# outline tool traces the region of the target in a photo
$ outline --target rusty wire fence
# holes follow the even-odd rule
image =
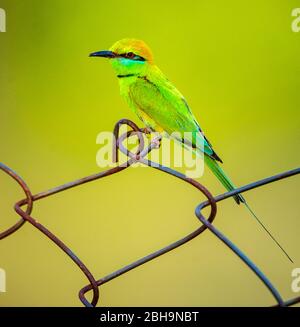
[[[232,242],[219,230],[212,224],[217,214],[217,203],[237,194],[245,192],[282,179],[294,176],[300,173],[300,168],[284,172],[280,174],[260,180],[214,197],[203,185],[179,172],[172,169],[150,161],[146,157],[151,151],[160,145],[155,142],[151,142],[149,146],[145,146],[144,137],[145,130],[140,128],[134,123],[126,119],[122,119],[115,126],[114,130],[115,140],[113,161],[118,164],[111,169],[76,180],[43,192],[33,195],[24,180],[15,172],[4,164],[0,162],[0,169],[4,172],[9,175],[18,183],[25,193],[25,198],[19,201],[15,204],[14,208],[20,217],[20,220],[8,229],[0,233],[0,240],[5,238],[14,233],[19,229],[27,222],[46,236],[68,256],[87,278],[88,284],[79,291],[79,298],[83,305],[87,307],[94,307],[99,303],[100,286],[162,255],[179,247],[195,238],[206,230],[210,231],[232,251],[261,281],[272,295],[276,302],[275,306],[289,306],[300,303],[300,297],[296,297],[288,300],[284,300],[278,291],[263,272]],[[35,220],[31,213],[35,202],[67,190],[120,172],[138,162],[168,174],[183,181],[199,190],[207,199],[198,205],[195,210],[195,215],[201,223],[197,229],[179,240],[132,263],[100,279],[96,279],[92,273],[76,254],[61,240],[43,225]],[[123,142],[132,135],[138,137],[138,147],[135,153],[124,147]],[[119,151],[125,154],[128,159],[125,163],[119,165]],[[123,124],[129,126],[130,130],[120,136],[120,128]],[[202,210],[207,207],[210,207],[210,212],[207,218],[202,214]],[[91,302],[87,301],[86,294],[92,291],[92,298]]]

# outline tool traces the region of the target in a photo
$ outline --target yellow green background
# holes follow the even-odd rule
[[[122,37],[135,37],[145,40],[153,50],[157,64],[184,94],[206,134],[223,160],[225,169],[238,186],[296,167],[299,163],[300,57],[300,33],[291,32],[292,9],[300,6],[299,1],[270,0],[266,1],[162,1],[42,0],[0,0],[0,6],[7,12],[7,33],[0,33],[0,160],[17,171],[35,193],[99,171],[95,159],[97,150],[96,137],[99,132],[112,130],[115,122],[123,117],[138,121],[119,96],[118,83],[108,62],[87,57],[90,52],[105,49]],[[97,279],[177,239],[196,228],[199,224],[194,215],[194,207],[204,199],[195,189],[162,173],[148,169],[129,169],[119,174],[35,203],[32,215],[64,240],[87,265]],[[101,305],[110,306],[262,306],[274,304],[274,300],[258,279],[214,236],[207,232],[186,245],[101,287]],[[250,204],[296,261],[291,265],[244,208],[236,206],[232,199],[221,203],[215,225],[247,253],[268,276],[286,299],[298,295],[291,291],[291,270],[300,266],[299,178],[295,177],[249,192],[246,196]],[[7,293],[0,293],[0,306],[79,306],[77,291],[88,282],[64,254],[28,223],[19,232],[0,242],[0,266],[7,272]],[[18,219],[11,206],[24,195],[9,177],[0,173],[0,226],[2,230]],[[200,180],[215,195],[225,190],[208,171]]]

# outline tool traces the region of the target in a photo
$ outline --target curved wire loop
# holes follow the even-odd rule
[[[8,175],[14,180],[17,182],[24,192],[26,196],[27,203],[27,207],[26,212],[29,216],[31,214],[33,206],[33,201],[31,192],[29,188],[23,179],[15,172],[14,171],[4,164],[0,162],[0,169]],[[26,220],[22,218],[21,219],[9,228],[6,230],[0,233],[0,240],[3,239],[12,234],[22,227]]]

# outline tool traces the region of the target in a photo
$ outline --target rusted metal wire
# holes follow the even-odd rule
[[[0,161],[0,169],[10,176],[20,185],[26,196],[27,204],[27,208],[26,212],[29,216],[31,214],[33,206],[33,202],[32,195],[28,187],[21,177],[15,172],[11,169],[2,163]],[[22,217],[19,221],[9,228],[3,232],[0,233],[0,240],[10,235],[18,230],[24,224],[26,220],[25,221]]]
[[[122,119],[115,125],[114,132],[115,138],[114,143],[113,160],[117,165],[111,169],[76,180],[34,195],[33,196],[29,188],[20,176],[15,172],[4,164],[0,163],[0,169],[13,178],[22,188],[27,198],[19,201],[15,204],[15,210],[21,218],[18,222],[8,229],[0,234],[0,240],[10,235],[18,230],[25,222],[29,223],[47,237],[61,249],[80,269],[86,277],[89,283],[79,291],[79,298],[85,307],[93,307],[97,305],[99,300],[99,290],[100,286],[146,263],[160,256],[177,248],[198,236],[207,229],[211,232],[218,238],[254,272],[272,294],[278,306],[289,306],[300,303],[300,297],[284,301],[280,294],[267,277],[238,247],[212,224],[217,214],[217,203],[233,196],[276,181],[296,175],[300,173],[300,168],[292,170],[246,185],[234,190],[214,197],[203,185],[179,172],[159,164],[150,161],[146,157],[153,149],[157,148],[157,141],[160,142],[159,138],[155,143],[151,141],[149,146],[145,147],[144,136],[145,130],[140,128],[130,120]],[[31,214],[34,202],[46,198],[75,187],[115,174],[124,170],[137,162],[149,166],[179,179],[198,189],[207,199],[196,207],[195,213],[202,225],[192,232],[173,243],[138,260],[102,278],[97,280],[86,266],[73,251],[47,228],[33,218]],[[138,146],[135,153],[132,152],[123,145],[124,140],[135,135],[138,139]],[[119,150],[128,157],[128,161],[119,165]],[[120,136],[120,129],[122,125],[126,125],[132,129]],[[210,211],[208,218],[203,217],[202,210],[209,205]],[[86,293],[92,291],[93,294],[91,303],[87,300]],[[26,210],[22,208],[26,205]]]

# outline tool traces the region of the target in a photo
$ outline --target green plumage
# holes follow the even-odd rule
[[[228,191],[234,190],[235,188],[234,184],[231,181],[227,176],[223,170],[217,162],[213,159],[207,156],[205,156],[205,162],[214,174]],[[244,197],[240,194],[234,197],[235,201],[239,204],[240,202],[245,203],[247,202],[245,201]]]
[[[228,191],[235,189],[234,185],[219,165],[217,161],[222,161],[213,149],[211,144],[204,135],[197,121],[193,115],[186,101],[182,95],[175,87],[162,73],[155,65],[146,71],[142,71],[133,75],[123,75],[119,78],[121,94],[125,99],[131,108],[144,123],[147,127],[154,131],[165,132],[170,135],[175,132],[179,135],[183,136],[183,132],[190,132],[195,133],[197,138],[200,139],[199,143],[204,145],[203,151],[205,155],[205,161],[207,165]],[[235,197],[236,203],[244,202],[243,197],[239,195]],[[190,138],[191,148],[194,142]],[[181,137],[176,140],[181,141]]]

